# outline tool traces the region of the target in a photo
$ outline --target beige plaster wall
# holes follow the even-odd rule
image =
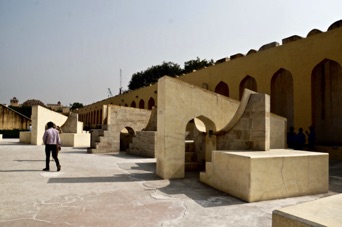
[[[252,77],[256,80],[257,88],[258,92],[270,95],[272,76],[280,69],[284,69],[290,72],[293,78],[294,92],[294,127],[297,128],[301,127],[305,129],[312,124],[311,95],[311,74],[314,67],[324,59],[330,59],[337,62],[342,66],[342,41],[342,27],[313,35],[308,31],[302,31],[304,35],[306,33],[308,37],[284,38],[281,45],[266,45],[262,48],[256,47],[257,51],[252,50],[248,53],[244,54],[227,53],[232,58],[222,62],[201,70],[181,76],[178,79],[185,81],[200,87],[205,83],[210,91],[214,91],[216,85],[221,81],[228,83],[230,96],[235,99],[239,99],[239,89],[241,81],[248,75]],[[97,102],[82,109],[84,113],[91,111],[98,106],[105,104],[129,105],[131,101],[143,98],[147,102],[150,97],[153,97],[157,104],[157,84],[143,88]]]
[[[157,126],[158,130],[157,137],[157,148],[156,152],[157,164],[157,175],[165,179],[176,178],[184,178],[185,134],[186,126],[189,121],[197,117],[201,118],[211,130],[215,131],[224,127],[233,117],[238,107],[240,102],[200,88],[173,78],[168,77],[164,77],[158,80],[158,113]]]

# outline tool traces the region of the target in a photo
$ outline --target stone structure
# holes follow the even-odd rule
[[[135,132],[140,131],[144,129],[148,123],[150,118],[151,112],[150,110],[138,109],[127,107],[116,106],[112,105],[107,105],[109,106],[103,107],[102,113],[105,112],[107,113],[104,118],[104,124],[101,129],[92,129],[91,132],[92,135],[91,140],[91,148],[88,149],[88,153],[96,153],[119,152],[120,150],[120,146],[125,149],[132,140],[135,135]],[[121,138],[121,145],[120,142],[120,135],[122,135],[123,128],[127,132],[125,138]]]
[[[328,192],[329,178],[328,169],[329,167],[328,154],[322,153],[298,151],[282,149],[266,151],[267,152],[223,151],[213,151],[212,162],[207,162],[205,172],[201,172],[200,177],[201,182],[205,183],[211,186],[243,200],[248,202],[252,202],[290,197],[324,193]]]
[[[129,145],[129,149],[128,147],[127,153],[138,156],[146,157],[150,158],[154,158],[155,156],[156,145],[157,133],[156,131],[138,131],[130,144]]]
[[[272,149],[271,145],[280,148],[285,148],[286,119],[276,117],[270,113],[270,100],[268,95],[256,93],[246,90],[238,107],[234,106],[234,102],[224,102],[219,98],[228,99],[224,97],[172,78],[164,77],[158,81],[158,107],[156,151],[157,165],[157,175],[165,179],[184,177],[186,154],[185,156],[186,139],[189,135],[185,134],[187,122],[196,115],[198,119],[203,119],[204,127],[198,143],[202,143],[202,150],[205,154],[205,171],[201,172],[200,181],[213,187],[246,201],[250,202],[328,192],[328,155],[324,153],[317,153],[279,149]],[[229,113],[227,119],[223,116],[217,117],[225,107],[224,113]],[[217,126],[222,119],[226,119],[226,126]],[[176,97],[171,94],[182,94]],[[216,102],[210,99],[217,99]],[[202,97],[196,101],[197,97]]]
[[[272,227],[280,227],[297,226],[304,227],[315,226],[319,227],[328,226],[330,227],[335,226],[341,226],[342,220],[341,212],[342,208],[342,194],[331,196],[313,201],[300,204],[279,209],[273,211],[272,218]]]
[[[64,115],[48,109],[41,106],[37,105],[32,107],[32,113],[31,117],[32,121],[32,132],[20,132],[20,142],[32,144],[37,145],[42,145],[43,143],[42,139],[45,129],[47,122],[51,121],[55,123],[57,126],[61,126],[63,133],[61,134],[62,146],[81,147],[90,147],[90,134],[83,132],[83,123],[78,120],[78,114],[72,114],[68,117]]]
[[[308,32],[305,38],[297,35],[286,37],[280,42],[273,42],[251,50],[244,56],[240,53],[216,61],[215,65],[178,77],[178,79],[209,90],[226,95],[237,100],[241,99],[244,88],[270,95],[271,99],[271,112],[288,119],[288,126],[294,126],[297,130],[301,127],[305,130],[311,125],[315,125],[317,130],[317,142],[323,144],[340,145],[342,140],[342,128],[341,124],[342,114],[339,104],[342,98],[338,93],[342,88],[342,84],[339,79],[342,75],[342,41],[342,31],[341,22],[334,23],[324,32],[314,29]],[[80,109],[80,119],[86,123],[95,124],[97,118],[93,117],[102,106],[108,104],[136,107],[150,108],[153,103],[158,103],[157,97],[159,90],[157,84],[139,89],[120,95],[103,100]],[[142,102],[146,105],[137,105]],[[324,83],[320,80],[324,77]]]
[[[18,107],[19,105],[19,100],[15,97],[14,97],[10,100],[10,104],[11,106],[15,106]]]
[[[28,130],[29,126],[30,122],[31,124],[31,119],[12,109],[11,108],[4,105],[0,104],[0,129],[3,130],[11,130],[15,129],[24,130]]]

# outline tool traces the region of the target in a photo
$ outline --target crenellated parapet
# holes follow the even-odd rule
[[[215,64],[219,64],[222,63],[239,58],[262,51],[268,50],[277,47],[293,42],[307,38],[318,34],[325,33],[317,29],[313,29],[307,34],[308,35],[304,38],[298,35],[293,35],[282,39],[282,44],[279,43],[275,41],[262,45],[258,50],[252,49],[248,51],[246,55],[239,53],[234,54],[229,57],[222,58],[216,61]],[[342,20],[340,20],[335,22],[329,26],[326,32],[328,32],[338,28],[342,27]]]

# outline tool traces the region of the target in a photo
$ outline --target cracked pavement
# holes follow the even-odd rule
[[[247,203],[203,184],[199,182],[198,173],[192,172],[186,173],[185,179],[171,180],[163,180],[155,175],[155,159],[131,156],[124,153],[116,154],[87,154],[85,149],[80,148],[62,147],[59,157],[62,167],[61,171],[57,173],[54,161],[50,162],[50,172],[43,172],[45,155],[43,146],[20,144],[17,139],[3,139],[0,143],[0,226],[146,226],[271,226],[272,211],[279,208],[310,201],[342,192],[342,161],[330,161],[330,192],[325,194],[307,196],[251,203]]]

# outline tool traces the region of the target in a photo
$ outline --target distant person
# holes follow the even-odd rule
[[[52,152],[52,156],[55,161],[57,167],[57,171],[60,171],[61,167],[60,163],[59,162],[57,154],[58,148],[61,144],[59,133],[54,127],[54,123],[52,122],[48,122],[47,125],[47,129],[44,134],[43,137],[43,141],[45,145],[46,163],[46,167],[42,170],[44,171],[48,171],[50,170],[49,166],[50,158],[50,152]]]
[[[29,124],[29,131],[32,131],[32,126],[33,125]]]
[[[296,145],[296,134],[294,129],[295,128],[291,126],[289,129],[289,132],[287,134],[287,140],[288,148],[290,148],[294,149]]]
[[[316,142],[316,135],[315,131],[314,126],[310,126],[309,129],[309,133],[307,130],[306,133],[308,136],[308,142],[309,150],[314,151],[314,147]]]
[[[306,136],[303,132],[303,128],[299,128],[299,131],[297,135],[297,140],[296,138],[297,144],[296,149],[301,150],[303,150],[306,143]]]

